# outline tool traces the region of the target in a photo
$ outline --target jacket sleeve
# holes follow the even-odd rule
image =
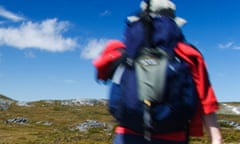
[[[195,136],[202,136],[203,134],[203,128],[202,115],[207,114],[209,114],[217,111],[219,107],[217,99],[212,86],[211,85],[208,74],[207,69],[206,63],[204,61],[203,57],[200,52],[195,49],[189,45],[180,42],[175,49],[176,54],[178,55],[187,62],[190,66],[191,71],[196,87],[198,93],[199,101],[199,105],[198,111],[192,121],[190,125],[190,135]]]
[[[193,48],[189,45],[182,43],[178,43],[178,45],[175,51],[179,56],[189,63],[191,71],[196,87],[199,97],[202,110],[204,114],[208,114],[214,112],[218,109],[218,104],[216,96],[210,81],[208,73],[206,64],[200,52]]]

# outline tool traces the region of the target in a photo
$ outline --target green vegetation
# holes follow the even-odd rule
[[[109,127],[114,127],[116,123],[113,119],[109,114],[105,105],[101,104],[93,106],[72,106],[62,105],[60,101],[53,101],[49,102],[43,101],[34,102],[26,106],[19,106],[15,104],[11,105],[8,110],[4,110],[0,111],[0,144],[110,144],[112,140],[113,136],[113,130],[106,128],[91,128],[86,131],[80,131],[76,129],[76,126],[83,122],[87,120],[95,120],[99,122],[105,122]],[[240,143],[239,139],[240,137],[240,130],[235,130],[231,127],[227,125],[221,123],[221,127],[223,134],[224,138],[224,142],[230,144],[236,144]],[[5,122],[9,119],[15,118],[17,117],[21,117],[29,119],[27,123],[19,124],[10,124]],[[230,115],[226,115],[218,114],[219,119],[229,120],[231,121],[240,122],[239,116]],[[207,136],[201,138],[191,138],[191,143],[195,144],[199,144],[208,143]]]
[[[60,104],[60,102],[56,101],[52,103],[47,103],[42,101],[40,102],[35,102],[28,106],[18,106],[14,103],[7,111],[1,111],[0,120],[0,144],[39,144],[63,144],[67,143],[72,144],[99,144],[110,143],[111,139],[111,135],[112,131],[107,132],[105,129],[91,129],[87,132],[80,132],[74,129],[78,124],[83,122],[86,120],[96,120],[100,122],[104,122],[110,124],[114,124],[105,106],[101,105],[91,106],[65,106]],[[15,118],[17,117],[21,117],[29,119],[29,122],[22,124],[8,124],[5,122],[9,119]],[[45,125],[44,123],[50,123],[49,125]]]

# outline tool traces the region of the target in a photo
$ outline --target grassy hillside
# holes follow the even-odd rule
[[[112,128],[115,126],[115,122],[109,114],[105,105],[100,104],[93,106],[72,106],[62,105],[60,101],[53,101],[49,102],[43,101],[35,102],[28,105],[23,106],[19,106],[15,104],[11,105],[8,110],[0,111],[0,144],[110,144],[112,140],[113,134]],[[238,144],[240,143],[240,131],[225,125],[221,125],[225,143]],[[76,127],[80,124],[87,120],[94,120],[106,123],[106,127],[92,128],[88,129],[88,131],[79,131]],[[239,116],[229,115],[224,115],[220,114],[222,115],[218,115],[219,119],[232,120],[240,123]],[[6,123],[7,120],[12,119],[18,117],[27,118],[27,123],[16,123],[18,124],[10,123]],[[196,139],[197,138],[192,139],[192,144],[198,144],[207,143],[207,139],[206,138]]]

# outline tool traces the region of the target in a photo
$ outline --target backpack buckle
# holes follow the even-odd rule
[[[148,106],[149,107],[151,107],[151,102],[149,100],[145,99],[144,100],[144,104]]]
[[[144,99],[144,112],[143,116],[144,124],[144,138],[149,141],[151,141],[151,134],[150,129],[152,128],[151,121],[150,106],[151,108],[151,101],[150,101],[146,99]]]
[[[148,140],[146,141],[151,141],[151,133],[149,131],[145,130],[144,133],[144,139]]]

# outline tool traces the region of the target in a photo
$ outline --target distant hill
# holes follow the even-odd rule
[[[68,100],[38,100],[41,101],[49,101],[47,102],[54,101],[59,101],[64,105],[72,105],[76,106],[81,105],[88,105],[103,104],[107,105],[107,99],[70,99]],[[218,113],[223,114],[240,114],[240,102],[221,102],[220,105],[220,109]],[[31,102],[19,102],[16,100],[14,100],[4,95],[0,94],[0,103],[3,102],[13,103],[14,102],[20,104],[18,105],[23,105],[29,103],[33,103]]]
[[[38,100],[40,101],[51,102],[58,101],[62,103],[63,105],[74,106],[91,105],[102,104],[106,105],[108,100],[106,99],[70,99],[68,100]],[[220,105],[220,111],[219,109],[218,114],[240,114],[240,102],[221,102]],[[1,94],[0,95],[0,106],[1,108],[1,103],[6,103],[10,104],[15,102],[16,103],[19,105],[23,105],[21,106],[32,103],[34,102],[19,102]]]
[[[4,110],[8,109],[11,104],[15,102],[16,101],[5,96],[0,94],[0,110]]]
[[[220,106],[220,110],[217,112],[220,114],[233,114],[240,115],[240,102],[224,102],[226,103],[221,103]]]
[[[4,95],[0,94],[0,99],[5,100],[14,101],[14,100]]]

